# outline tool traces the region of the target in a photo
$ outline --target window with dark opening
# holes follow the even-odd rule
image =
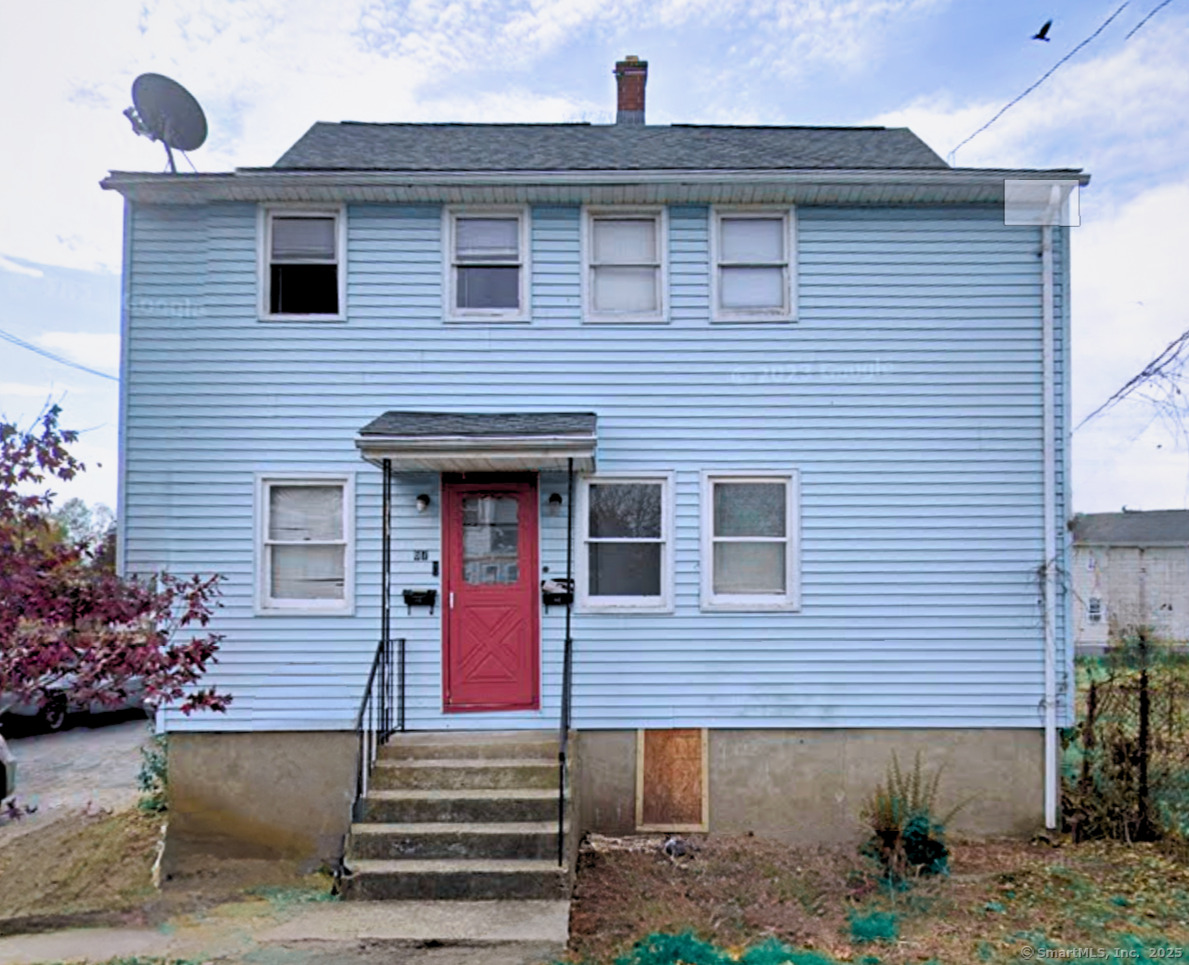
[[[340,260],[338,248],[338,214],[284,214],[272,213],[269,218],[268,311],[269,315],[340,315]]]

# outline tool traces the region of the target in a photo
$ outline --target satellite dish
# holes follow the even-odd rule
[[[123,111],[132,124],[135,133],[155,141],[161,141],[165,147],[171,173],[177,173],[171,149],[186,151],[195,150],[203,144],[207,135],[207,125],[204,113],[197,101],[181,84],[161,74],[147,73],[138,76],[131,87],[134,106]]]

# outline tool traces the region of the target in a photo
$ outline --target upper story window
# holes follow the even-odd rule
[[[742,475],[707,474],[703,477],[702,570],[702,604],[704,609],[759,610],[798,608],[798,548],[797,477],[795,473]]]
[[[352,604],[353,522],[351,477],[298,477],[261,477],[258,481],[259,572],[257,596],[261,612],[291,611],[329,613],[350,613]]]
[[[528,227],[529,221],[526,209],[447,209],[445,231],[448,256],[446,287],[446,314],[448,318],[494,321],[515,321],[528,319]]]
[[[260,289],[261,295],[260,314],[262,318],[305,321],[341,320],[345,315],[345,212],[340,208],[313,209],[281,208],[266,208],[262,210]]]
[[[671,500],[672,479],[670,475],[656,476],[596,476],[581,481],[579,514],[578,601],[585,610],[670,610],[672,597]]]
[[[1103,618],[1103,607],[1101,598],[1097,597],[1090,597],[1087,606],[1087,617],[1089,622],[1094,623],[1101,623]]]
[[[584,238],[585,320],[593,322],[658,322],[666,319],[666,218],[663,209],[595,209],[586,209]]]
[[[712,316],[715,321],[792,321],[795,317],[795,249],[793,212],[790,208],[760,209],[715,208],[712,220]]]

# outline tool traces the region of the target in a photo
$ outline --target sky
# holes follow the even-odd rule
[[[162,147],[135,136],[123,115],[134,77],[150,70],[174,77],[196,95],[206,111],[211,136],[191,160],[203,172],[272,164],[314,121],[613,121],[613,61],[634,53],[649,62],[648,122],[909,126],[943,157],[1113,16],[1105,28],[1042,84],[956,154],[959,166],[1086,168],[1094,178],[1081,197],[1081,226],[1073,229],[1073,421],[1079,422],[1189,325],[1189,0],[1000,0],[505,0],[319,0],[60,0],[51,4],[5,4],[0,17],[0,132],[0,331],[93,371],[85,372],[0,338],[0,416],[27,425],[50,399],[63,406],[63,424],[82,432],[75,450],[89,470],[58,493],[115,505],[118,382],[119,333],[122,201],[97,185],[108,170],[163,170]],[[1124,403],[1074,433],[1073,508],[1081,512],[1189,507],[1189,445],[1147,402]],[[1050,43],[1030,38],[1050,18]]]

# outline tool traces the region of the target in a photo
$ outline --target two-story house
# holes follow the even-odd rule
[[[559,722],[568,714],[573,829],[700,828],[832,841],[856,834],[859,804],[895,753],[946,767],[942,793],[977,796],[959,818],[967,830],[1011,833],[1056,820],[1056,727],[1069,722],[1072,650],[1063,573],[1068,553],[1069,248],[1066,228],[1004,224],[1004,179],[1087,181],[1079,171],[952,169],[908,129],[645,125],[645,62],[620,62],[617,124],[316,124],[273,166],[213,174],[112,173],[103,183],[126,198],[119,527],[123,569],[224,574],[217,630],[227,635],[210,680],[235,698],[227,714],[160,715],[170,741],[171,849],[332,857],[341,850],[358,784],[359,745],[383,696],[396,731],[377,766],[389,768],[370,813],[382,822],[484,820],[477,798],[515,782],[459,757],[459,745],[501,761],[501,741],[540,740],[546,764],[520,783],[521,820],[546,821],[556,807]]]

